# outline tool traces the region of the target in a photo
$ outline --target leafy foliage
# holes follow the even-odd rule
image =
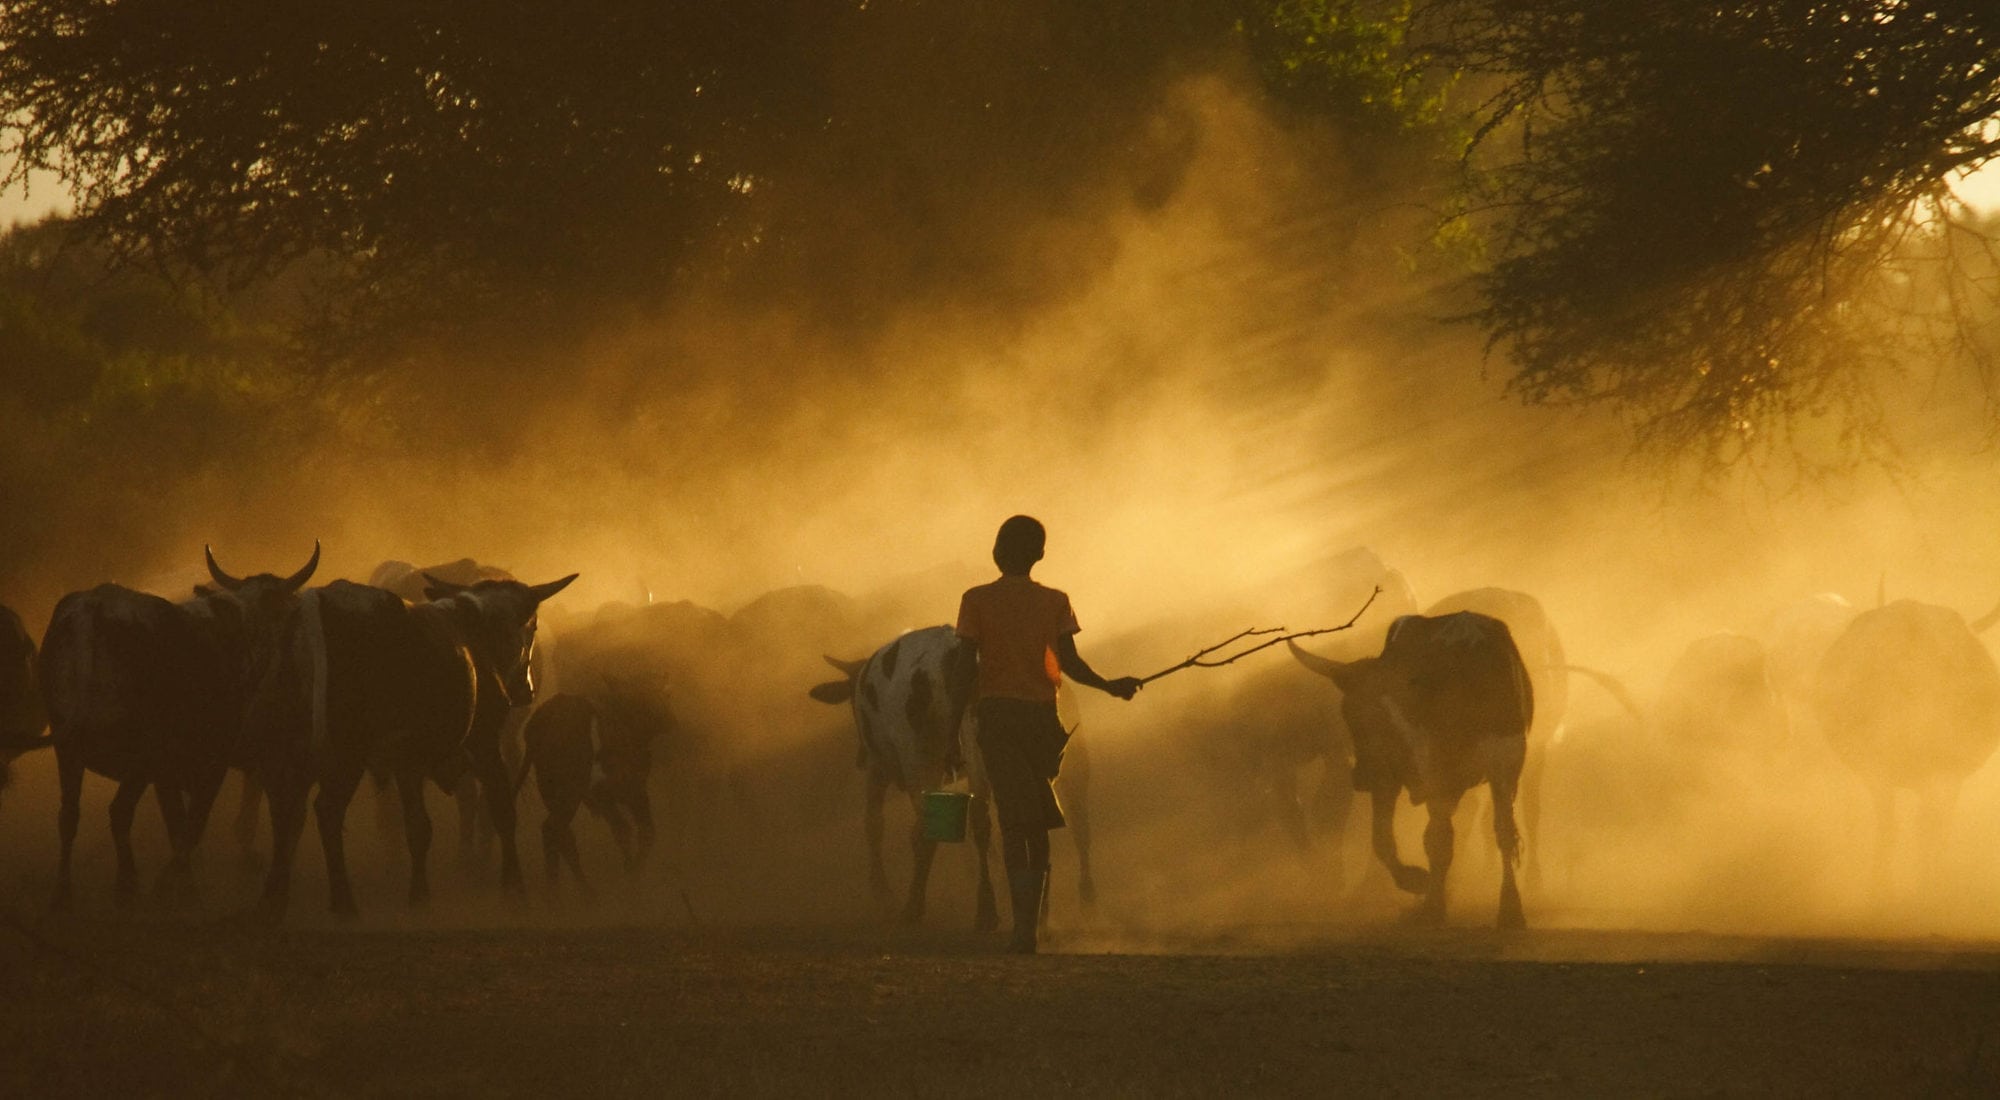
[[[300,7],[239,0],[0,0],[0,117],[13,135],[14,173],[53,168],[79,193],[78,221],[122,255],[253,280],[309,256],[350,270],[351,321],[464,306],[484,321],[603,308],[656,297],[695,272],[864,318],[882,301],[967,287],[1004,297],[1052,292],[1045,275],[1012,276],[1014,225],[1121,190],[1148,202],[1170,192],[1185,150],[1150,122],[1165,81],[1246,49],[1279,93],[1350,122],[1394,132],[1414,70],[1394,57],[1401,8],[1376,18],[1355,0],[593,0],[558,8],[527,3],[364,2]]]
[[[1908,294],[1911,260],[1971,239],[1944,228],[1965,214],[1949,188],[1954,175],[2000,153],[2000,8],[1981,0],[1749,0],[1727,5],[1589,0],[1436,0],[1418,18],[1432,61],[1470,74],[1481,93],[1472,147],[1478,210],[1495,224],[1478,317],[1517,368],[1511,386],[1531,402],[1610,401],[1634,414],[1644,443],[1722,461],[1791,443],[1801,451],[1831,443],[1834,462],[1867,454],[1877,442],[1872,378],[1904,358],[1925,320]]]

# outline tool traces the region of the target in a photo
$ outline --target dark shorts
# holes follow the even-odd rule
[[[1055,704],[1002,698],[980,699],[975,705],[978,743],[992,791],[999,823],[1003,832],[1061,828],[1066,823],[1051,783],[1058,773],[1068,735],[1060,723]]]

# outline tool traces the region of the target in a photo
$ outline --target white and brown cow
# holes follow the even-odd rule
[[[1468,610],[1441,616],[1409,615],[1395,620],[1379,656],[1344,662],[1317,657],[1288,642],[1300,663],[1334,681],[1342,693],[1341,709],[1354,738],[1356,787],[1370,792],[1373,807],[1372,838],[1375,852],[1402,889],[1423,896],[1416,916],[1441,921],[1446,913],[1445,880],[1454,854],[1453,813],[1467,791],[1484,784],[1492,791],[1495,837],[1503,861],[1498,923],[1514,929],[1525,924],[1514,872],[1521,844],[1513,810],[1534,711],[1534,688],[1506,622]],[[1396,803],[1404,790],[1429,812],[1424,838],[1428,869],[1401,863],[1393,834]]]
[[[882,858],[883,801],[890,786],[905,792],[919,812],[922,792],[940,788],[962,774],[968,778],[974,797],[970,820],[979,869],[976,928],[985,932],[999,927],[987,853],[992,828],[988,809],[990,791],[968,723],[970,685],[952,670],[964,667],[957,654],[962,643],[951,627],[939,626],[907,632],[862,661],[825,658],[846,677],[810,688],[810,697],[828,704],[851,703],[860,742],[859,763],[867,769],[866,828],[870,854],[871,885],[877,897],[887,899],[890,889]],[[924,914],[927,879],[937,843],[924,837],[920,811],[912,831],[914,869],[903,913],[905,923],[918,923]]]

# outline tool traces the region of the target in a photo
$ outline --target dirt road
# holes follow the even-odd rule
[[[271,931],[230,923],[94,919],[56,924],[14,913],[0,929],[0,1095],[382,1095],[465,1096],[790,1094],[1113,1095],[2000,1095],[2000,946],[1764,940],[1561,931],[1505,936],[1481,930],[1268,929],[1139,943],[1071,937],[1040,958],[1004,957],[991,936],[875,927],[305,928]]]

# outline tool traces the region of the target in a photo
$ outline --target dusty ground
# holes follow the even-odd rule
[[[997,955],[995,938],[948,930],[908,931],[877,926],[715,928],[682,922],[586,928],[299,927],[273,932],[237,923],[95,916],[57,924],[15,909],[0,927],[0,1095],[572,1095],[937,1093],[987,1095],[1527,1094],[1992,1095],[2000,1092],[2000,945],[1781,940],[1565,931],[1505,935],[1469,928],[1424,933],[1396,927],[1256,928],[1198,937],[1067,934],[1041,958]]]

